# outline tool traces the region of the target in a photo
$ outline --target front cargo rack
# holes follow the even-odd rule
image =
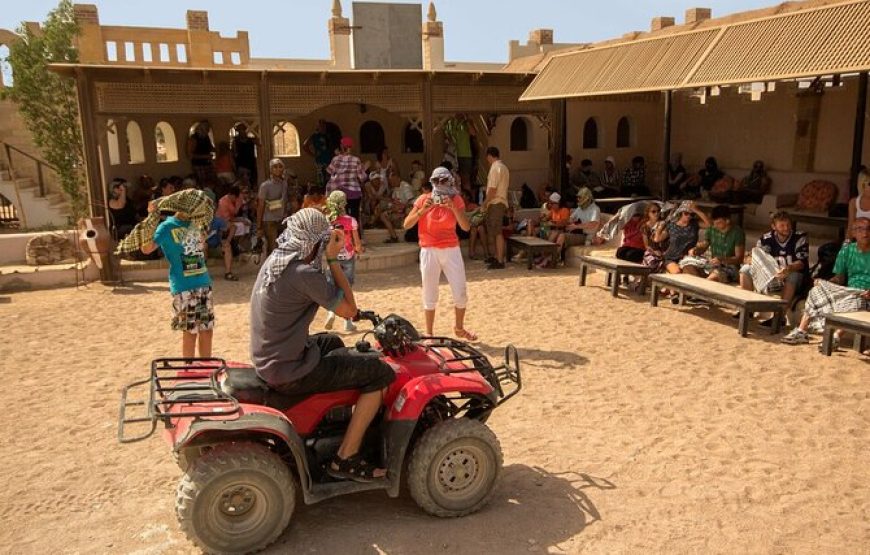
[[[485,355],[468,343],[453,338],[436,336],[423,338],[418,344],[429,352],[438,360],[439,371],[446,374],[466,372],[470,370],[478,370],[497,392],[499,405],[516,395],[522,389],[522,382],[518,352],[515,346],[511,344],[507,345],[504,350],[504,363],[494,368]],[[450,368],[449,364],[455,362],[472,362],[472,367],[456,368]],[[453,356],[447,358],[440,349],[447,349]]]

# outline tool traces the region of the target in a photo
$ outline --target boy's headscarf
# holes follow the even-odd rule
[[[291,261],[302,260],[309,256],[316,247],[317,253],[312,261],[311,266],[317,269],[321,269],[322,252],[330,235],[330,224],[325,215],[317,209],[311,208],[303,208],[284,221],[286,228],[277,241],[278,245],[272,252],[264,264],[265,268],[264,286],[267,287],[277,280]]]
[[[334,222],[339,217],[346,214],[347,198],[345,193],[339,190],[335,190],[328,196],[326,203],[326,215],[330,222]]]
[[[593,195],[590,189],[583,187],[578,190],[577,196],[577,201],[580,208],[583,209],[587,208],[593,201]]]
[[[117,246],[115,254],[119,255],[132,253],[140,250],[142,246],[152,241],[155,232],[160,222],[161,212],[182,212],[188,215],[192,225],[205,229],[210,225],[214,215],[214,204],[205,192],[195,189],[186,189],[157,199],[157,209],[149,214],[146,219],[136,225],[133,229]]]

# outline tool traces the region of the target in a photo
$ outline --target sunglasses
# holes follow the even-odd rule
[[[448,183],[450,180],[450,178],[434,178],[429,181],[432,183],[437,183],[439,184],[444,183]]]

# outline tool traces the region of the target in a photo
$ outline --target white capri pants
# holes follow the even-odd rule
[[[422,290],[423,306],[425,310],[436,310],[439,294],[439,284],[441,273],[444,273],[450,286],[455,307],[462,309],[466,308],[467,300],[466,280],[465,269],[460,247],[440,248],[422,247],[420,253],[420,267],[422,278]]]

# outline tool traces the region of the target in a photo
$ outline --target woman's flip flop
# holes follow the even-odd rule
[[[456,328],[454,329],[456,337],[470,341],[478,341],[478,336],[472,331],[467,329],[461,328]]]

